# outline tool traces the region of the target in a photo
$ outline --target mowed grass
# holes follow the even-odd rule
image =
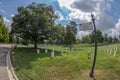
[[[15,54],[15,58],[13,62],[14,68],[16,74],[20,80],[41,80],[91,80],[93,79],[89,78],[89,73],[91,69],[94,55],[94,47],[82,47],[79,45],[75,45],[74,48],[80,48],[79,50],[71,51],[70,50],[66,51],[66,46],[59,46],[53,45],[55,46],[40,46],[41,50],[40,49],[40,54],[37,54],[35,49],[28,47],[19,47],[14,50]],[[98,47],[97,61],[96,63],[94,75],[97,80],[120,80],[120,44],[116,44],[114,45],[102,46]],[[107,53],[107,50],[116,47],[116,45],[118,49],[117,53],[117,57],[115,57],[113,56],[114,52],[112,49],[112,54]],[[52,49],[55,49],[55,58],[53,59],[51,59],[50,54],[52,51]],[[88,59],[88,51],[91,50],[92,50],[91,59]],[[61,55],[61,54],[60,50],[64,50],[64,55]],[[45,48],[49,49],[48,52],[49,53],[45,53]]]

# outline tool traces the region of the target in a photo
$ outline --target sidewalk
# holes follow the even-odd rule
[[[15,74],[13,68],[11,64],[10,55],[11,49],[11,45],[0,45],[0,80],[18,80],[18,79]]]
[[[0,80],[10,80],[7,72],[6,59],[7,53],[6,49],[0,48]]]

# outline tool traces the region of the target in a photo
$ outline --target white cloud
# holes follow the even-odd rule
[[[72,7],[78,9],[79,11],[80,12],[76,11],[76,13],[77,15],[75,15],[73,12],[74,16],[75,16],[79,16],[80,19],[81,20],[85,20],[83,21],[87,20],[85,21],[90,21],[91,19],[90,15],[92,11],[94,13],[96,20],[97,18],[96,22],[98,29],[103,30],[104,30],[115,27],[115,25],[113,21],[112,17],[106,14],[106,11],[111,9],[111,8],[110,4],[106,3],[108,4],[106,5],[104,0],[100,1],[102,0],[79,0],[81,1],[76,1],[74,2]],[[82,16],[80,16],[78,15],[80,15]]]
[[[97,1],[91,0],[79,0],[75,1],[72,5],[72,7],[80,10],[84,12],[88,12],[95,11],[95,10],[97,6]]]
[[[114,32],[112,29],[115,28],[116,25],[115,24],[112,17],[107,14],[106,11],[111,10],[111,7],[110,2],[114,1],[112,0],[106,0],[108,1],[104,0],[68,0],[70,1],[66,0],[58,0],[60,7],[63,8],[69,9],[71,12],[68,16],[68,20],[73,20],[77,22],[75,23],[82,23],[86,22],[91,21],[91,11],[94,15],[96,20],[96,25],[98,30],[99,29],[103,31],[103,32],[105,31],[109,32],[110,30],[110,29]]]
[[[118,37],[120,34],[120,17],[117,23],[116,23],[114,28],[110,28],[110,29],[103,31],[106,33],[108,33],[108,36],[116,37],[114,36]]]
[[[16,14],[11,14],[11,17],[14,17],[15,15]]]
[[[68,0],[70,1],[66,0],[58,0],[59,6],[62,8],[66,8],[70,10],[72,9],[71,7],[71,3],[72,5],[75,0]]]
[[[3,17],[4,22],[5,24],[8,28],[10,31],[11,27],[12,21],[8,19],[5,17]]]
[[[57,16],[57,18],[55,22],[57,24],[66,19],[64,17],[60,12],[61,11],[55,11],[55,13]]]
[[[7,14],[5,10],[1,9],[0,8],[0,12],[6,14]]]
[[[90,16],[92,11],[94,14],[96,19],[99,19],[96,21],[98,28],[99,29],[103,30],[115,27],[115,25],[111,16],[110,16],[105,13],[107,11],[105,10],[110,10],[111,8],[111,6],[108,2],[106,5],[105,0],[68,0],[70,1],[66,0],[58,0],[59,4],[61,8],[65,8],[71,10],[71,12],[68,16],[69,21],[70,20],[73,20],[77,22],[77,23],[81,23],[91,21],[91,17]],[[110,1],[112,0],[107,0]]]
[[[81,32],[77,32],[76,38],[79,39],[80,39],[84,36],[86,36],[90,34],[92,32],[90,31],[79,31]]]

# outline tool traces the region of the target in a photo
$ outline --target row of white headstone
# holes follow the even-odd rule
[[[91,48],[88,52],[88,59],[91,59],[91,55],[93,52]]]
[[[74,54],[75,50],[80,50],[80,48],[77,49],[72,48],[72,51],[68,48],[67,48],[63,50],[58,49],[58,51],[59,53],[60,51],[62,56],[64,51],[69,51],[73,52]],[[55,53],[54,49],[52,49],[51,56],[51,58],[54,58],[55,57]],[[41,53],[40,52],[40,49],[37,49],[37,54]],[[49,50],[45,49],[45,53],[48,53],[48,51]]]
[[[51,58],[54,58],[55,57],[55,53],[53,48],[51,54]],[[40,49],[37,49],[37,54],[41,53],[40,52]],[[48,51],[49,50],[45,49],[45,53],[48,53]],[[61,55],[63,55],[63,51],[61,51]]]
[[[114,57],[117,56],[117,52],[118,48],[116,47],[112,48],[114,49],[110,48],[112,49],[107,49],[107,53],[112,54],[112,50],[115,50],[113,51],[114,53]]]

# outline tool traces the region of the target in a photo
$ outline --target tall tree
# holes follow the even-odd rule
[[[43,40],[43,38],[47,37],[47,33],[51,32],[50,31],[50,29],[53,25],[54,27],[54,22],[56,18],[55,13],[54,15],[54,11],[52,7],[45,4],[39,4],[33,3],[31,4],[26,7],[20,7],[18,8],[18,12],[13,18],[12,28],[11,33],[12,33],[22,38],[23,39],[28,40],[26,41],[30,40],[34,42],[34,48],[37,48],[37,43],[38,45],[39,40]]]
[[[77,25],[74,21],[70,21],[70,23],[71,24],[67,25],[66,29],[65,42],[66,44],[70,46],[70,50],[71,48],[73,43],[74,44],[76,42],[76,38],[77,30]]]
[[[108,42],[108,34],[106,32],[104,35],[104,42]]]
[[[54,27],[53,28],[51,32],[53,34],[51,35],[52,39],[56,41],[56,44],[64,44],[64,40],[65,32],[65,27],[60,24],[59,24]]]
[[[110,35],[108,38],[108,43],[112,43],[113,39]]]
[[[0,42],[8,42],[9,40],[9,31],[7,27],[5,26],[2,16],[0,14]]]
[[[88,36],[82,37],[82,40],[85,40],[82,42],[89,43],[94,43],[94,32],[91,32]],[[100,30],[96,30],[97,35],[97,39],[98,43],[102,43],[104,40],[102,33]]]
[[[96,30],[97,35],[97,39],[98,43],[102,43],[104,39],[101,31],[100,30]],[[94,43],[94,32],[91,32],[93,33],[89,34],[90,41],[88,42],[93,43]]]

